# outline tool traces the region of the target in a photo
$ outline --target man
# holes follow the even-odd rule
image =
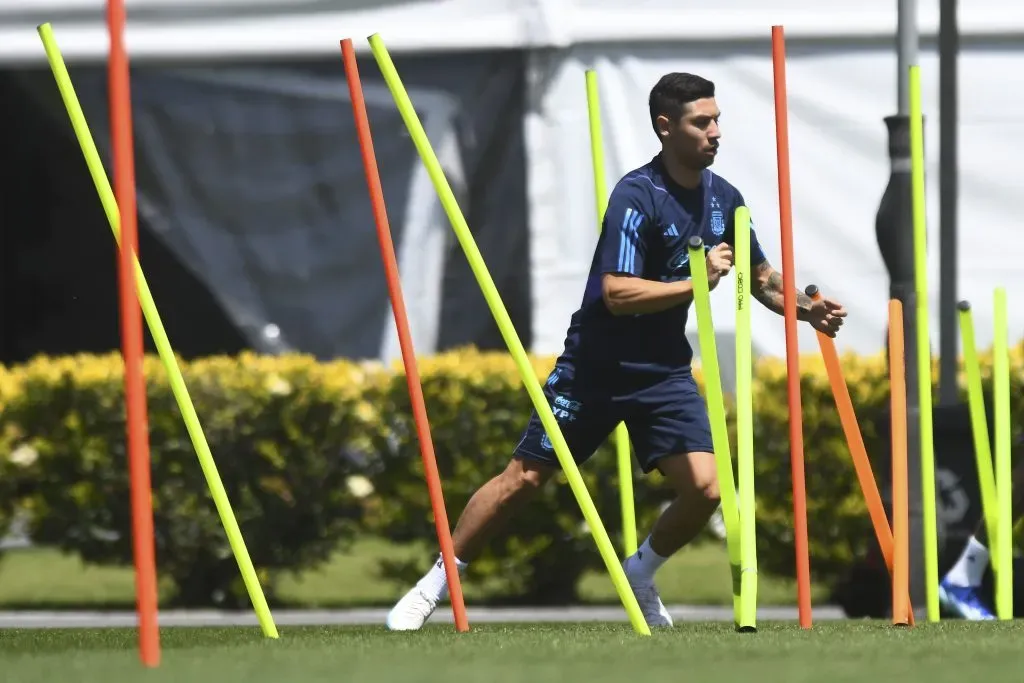
[[[663,76],[650,92],[650,119],[663,149],[652,161],[622,177],[612,192],[580,308],[571,318],[564,349],[544,388],[574,459],[583,464],[622,420],[626,422],[638,462],[645,473],[658,469],[677,493],[637,552],[626,560],[623,567],[649,626],[673,625],[652,580],[658,567],[699,533],[720,503],[708,414],[690,370],[692,352],[684,332],[692,296],[687,245],[690,236],[700,235],[706,243],[709,284],[713,289],[732,268],[733,211],[744,202],[737,189],[709,170],[717,154],[721,137],[714,83],[692,74],[671,73]],[[560,467],[550,441],[534,412],[507,468],[477,491],[466,506],[452,535],[459,571],[480,552],[488,537],[499,529]],[[446,594],[445,570],[439,558],[430,571],[395,605],[386,619],[392,630],[418,630]],[[782,277],[767,262],[753,232],[751,236],[752,294],[770,310],[783,314]],[[797,291],[798,318],[834,337],[847,312],[831,299],[814,302]]]
[[[975,534],[970,537],[957,561],[939,583],[939,601],[950,612],[964,619],[971,620],[993,620],[997,618],[979,594],[990,559],[986,524],[983,516],[976,528]],[[1011,510],[1019,514],[1024,504],[1024,462],[1020,462],[1013,470],[1012,477]],[[1020,440],[1017,445],[1024,445],[1024,440]],[[1011,518],[1017,520],[1017,516],[1011,514]]]

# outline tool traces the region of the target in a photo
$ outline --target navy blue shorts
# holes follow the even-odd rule
[[[695,452],[713,452],[710,424],[705,402],[688,368],[669,375],[650,377],[619,371],[604,371],[559,364],[548,378],[543,390],[575,462],[582,465],[602,445],[619,423],[625,421],[637,462],[645,473],[652,471],[660,457]],[[535,410],[513,455],[530,459],[559,468],[558,458]]]

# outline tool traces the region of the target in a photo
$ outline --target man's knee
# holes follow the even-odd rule
[[[529,495],[543,486],[551,477],[554,473],[554,468],[526,458],[514,457],[509,463],[502,475],[502,479],[507,487],[514,492]]]
[[[709,478],[697,482],[697,491],[715,507],[721,502],[721,497],[719,485],[717,477],[717,473],[713,472]]]
[[[716,472],[713,469],[711,472],[695,478],[692,495],[706,501],[709,509],[713,509],[717,508],[721,501],[720,490]]]
[[[713,453],[705,452],[693,452],[686,454],[682,454],[665,457],[658,461],[658,468],[679,496],[692,500],[706,500],[709,507],[713,509],[720,503],[720,492],[715,459]]]

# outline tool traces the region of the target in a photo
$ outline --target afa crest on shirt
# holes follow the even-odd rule
[[[712,196],[711,203],[710,225],[712,233],[716,236],[721,237],[725,232],[726,227],[725,222],[724,215],[719,202],[716,196]]]

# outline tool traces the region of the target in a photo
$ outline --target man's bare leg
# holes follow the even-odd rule
[[[704,528],[720,502],[716,465],[713,453],[697,452],[682,456],[674,456],[660,460],[657,466],[676,492],[677,497],[662,514],[653,527],[650,538],[652,549],[663,557],[669,557],[694,539]]]
[[[478,556],[488,542],[515,513],[555,472],[553,468],[532,461],[513,458],[503,472],[493,478],[475,492],[458,519],[453,535],[454,550],[460,574],[464,571],[470,561]],[[395,606],[388,615],[387,624],[391,630],[414,630],[420,628],[447,593],[447,578],[440,555],[433,566]]]
[[[555,473],[553,468],[528,460],[512,459],[504,471],[490,480],[474,493],[459,518],[453,533],[453,543],[456,556],[467,563],[476,558],[483,549],[487,541],[494,536],[515,513],[518,508]]]
[[[635,553],[624,562],[624,569],[649,626],[672,626],[672,620],[661,601],[654,584],[654,574],[668,558],[695,538],[705,526],[720,502],[715,461],[712,453],[696,452],[666,457],[658,461],[658,468],[676,492],[676,497],[656,521],[651,533]]]

